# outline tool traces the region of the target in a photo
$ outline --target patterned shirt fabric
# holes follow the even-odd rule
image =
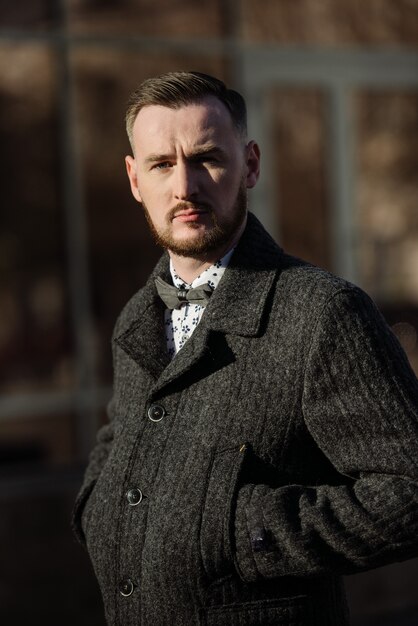
[[[184,345],[191,336],[200,321],[205,309],[205,306],[185,302],[180,308],[171,310],[166,309],[165,314],[165,324],[167,344],[167,348],[170,356],[173,357]],[[228,265],[234,249],[232,249],[214,264],[205,270],[191,283],[187,283],[180,278],[176,272],[171,259],[170,260],[170,270],[174,286],[180,289],[188,289],[197,287],[207,283],[214,289],[217,287]]]

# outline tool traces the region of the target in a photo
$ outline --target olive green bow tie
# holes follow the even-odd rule
[[[155,283],[158,294],[168,309],[179,309],[183,303],[197,304],[203,306],[207,305],[213,292],[212,287],[207,283],[191,289],[183,288],[178,288],[167,283],[159,277],[155,279]]]

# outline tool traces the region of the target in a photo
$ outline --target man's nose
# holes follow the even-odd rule
[[[175,169],[174,192],[176,199],[183,201],[190,199],[197,193],[198,187],[197,173],[191,164],[180,160],[176,165]]]

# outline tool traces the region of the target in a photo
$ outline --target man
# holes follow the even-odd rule
[[[114,395],[109,408],[109,424],[100,430],[76,505],[74,523],[80,540],[86,543],[103,595],[109,625],[184,625],[233,626],[286,624],[332,626],[348,623],[340,576],[410,557],[418,552],[418,384],[402,350],[370,299],[358,288],[283,252],[246,208],[246,189],[255,186],[259,173],[259,146],[246,138],[245,105],[241,96],[216,79],[201,74],[179,72],[145,81],[132,96],[126,119],[134,156],[125,158],[132,194],[142,205],[155,238],[167,250],[145,285],[128,303],[117,322],[114,338]]]

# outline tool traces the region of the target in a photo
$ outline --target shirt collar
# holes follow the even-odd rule
[[[201,273],[201,274],[194,279],[192,283],[187,283],[180,278],[176,272],[171,257],[170,260],[170,271],[174,286],[181,289],[183,286],[188,289],[197,287],[207,283],[214,289],[217,287],[228,265],[235,248],[232,248],[220,259]]]

